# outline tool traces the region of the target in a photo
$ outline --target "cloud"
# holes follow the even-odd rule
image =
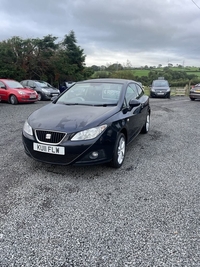
[[[145,0],[110,0],[109,2],[105,0],[61,0],[57,1],[51,0],[34,0],[30,1],[24,0],[0,0],[1,8],[0,13],[1,21],[0,28],[1,34],[0,41],[16,36],[24,38],[40,38],[46,35],[51,34],[61,39],[72,30],[74,31],[77,39],[77,43],[84,51],[86,55],[86,65],[104,65],[117,62],[124,65],[128,59],[133,66],[156,65],[160,64],[165,65],[169,62],[173,64],[181,64],[199,66],[199,47],[200,37],[198,33],[198,27],[200,23],[200,10],[192,1],[186,0],[178,0],[174,1],[166,0],[152,0],[148,2]],[[197,4],[200,4],[200,0],[196,0]]]

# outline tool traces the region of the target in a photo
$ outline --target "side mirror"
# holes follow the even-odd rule
[[[1,86],[2,89],[6,89],[6,86]]]
[[[133,99],[129,101],[129,105],[131,108],[136,107],[142,104],[138,101],[139,100]]]

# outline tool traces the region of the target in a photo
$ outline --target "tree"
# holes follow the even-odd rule
[[[65,35],[65,37],[62,43],[61,42],[62,49],[64,53],[63,53],[67,59],[68,63],[68,69],[66,75],[66,79],[73,80],[78,80],[83,79],[83,75],[82,73],[84,69],[85,65],[85,59],[84,50],[80,48],[81,47],[77,45],[77,42],[74,31],[70,31],[69,35]]]

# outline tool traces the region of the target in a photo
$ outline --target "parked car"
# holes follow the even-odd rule
[[[8,102],[12,104],[25,103],[29,103],[36,102],[38,99],[38,93],[30,89],[25,88],[17,81],[9,79],[0,79],[0,96],[2,101]]]
[[[200,99],[200,84],[196,85],[192,88],[190,89],[189,96],[192,101],[194,101],[196,99]]]
[[[44,81],[38,80],[24,80],[20,82],[24,87],[26,87],[30,88],[38,93],[38,100],[49,100],[54,96],[58,96],[60,93],[59,89],[58,89],[54,87],[48,83]]]
[[[125,159],[126,147],[140,132],[145,133],[149,132],[150,118],[150,111],[149,98],[135,81],[122,79],[95,79],[78,82],[76,83],[48,104],[34,112],[30,115],[24,124],[22,137],[25,151],[29,156],[36,160],[52,164],[67,165],[71,164],[82,165],[87,165],[98,164],[108,162],[112,167],[119,168]]]
[[[162,77],[158,79],[153,81],[151,86],[150,89],[150,97],[161,97],[170,98],[170,90],[171,92],[170,87],[168,81],[166,80]]]

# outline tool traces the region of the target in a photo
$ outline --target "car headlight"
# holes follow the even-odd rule
[[[45,89],[43,89],[41,90],[45,93],[49,93],[49,91]]]
[[[150,89],[152,90],[150,91],[155,92],[155,89],[153,88]]]
[[[32,128],[27,121],[28,120],[26,120],[23,127],[23,131],[29,135],[33,135],[33,131]]]
[[[71,140],[74,141],[88,140],[93,139],[102,133],[107,127],[107,125],[102,125],[100,126],[86,130],[79,132],[76,134],[75,135]]]
[[[26,93],[22,91],[18,91],[19,94],[21,95],[25,95]]]

